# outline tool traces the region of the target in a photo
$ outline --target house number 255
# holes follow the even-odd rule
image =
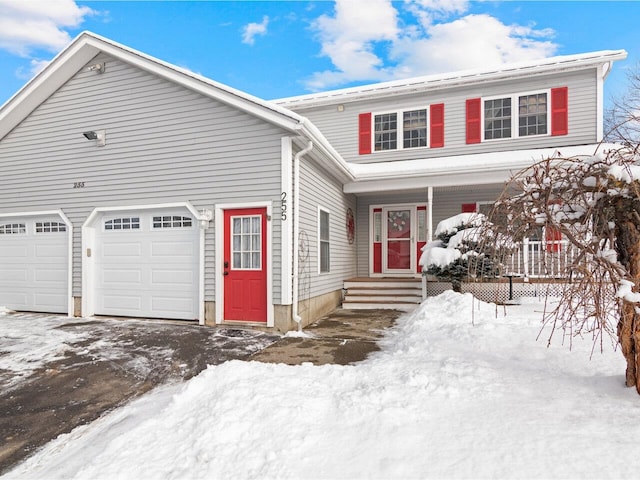
[[[287,217],[287,193],[282,191],[281,196],[281,219],[282,221],[286,221]]]

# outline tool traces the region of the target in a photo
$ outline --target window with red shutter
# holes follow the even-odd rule
[[[372,117],[371,113],[363,113],[359,115],[359,154],[362,155],[371,153],[372,135]]]
[[[481,143],[481,98],[466,99],[466,143],[468,144]]]
[[[430,129],[430,147],[435,148],[444,147],[444,104],[432,104],[430,107],[430,118],[431,122]]]
[[[473,213],[477,212],[477,204],[475,203],[464,203],[466,204],[462,204],[461,212],[464,213]]]
[[[552,88],[551,91],[551,133],[553,136],[562,135],[568,135],[568,87]]]

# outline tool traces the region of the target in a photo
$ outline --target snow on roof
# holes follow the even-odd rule
[[[549,158],[591,156],[598,152],[620,148],[618,144],[589,144],[587,145],[495,152],[401,161],[360,164],[349,164],[357,180],[345,186],[345,193],[362,193],[368,191],[392,190],[402,184],[402,188],[425,188],[429,186],[450,186],[481,183],[494,183],[506,180],[513,174],[537,162]],[[430,179],[438,179],[438,184],[432,183]],[[487,176],[486,182],[483,176]]]
[[[338,102],[352,101],[364,98],[371,98],[379,96],[388,96],[419,91],[483,82],[506,78],[513,78],[538,73],[588,68],[627,58],[626,50],[606,50],[580,54],[553,57],[532,61],[526,61],[502,65],[490,68],[475,69],[416,77],[348,88],[272,100],[278,105],[290,107],[307,107]],[[602,72],[606,76],[608,69]]]

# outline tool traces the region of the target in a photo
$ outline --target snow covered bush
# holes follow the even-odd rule
[[[423,274],[432,275],[441,280],[451,282],[454,290],[460,292],[462,281],[469,277],[497,277],[500,272],[500,263],[497,259],[497,250],[495,242],[490,245],[486,240],[486,235],[491,229],[485,215],[478,213],[462,213],[439,222],[435,232],[436,240],[427,244],[424,248],[419,262],[423,269]]]

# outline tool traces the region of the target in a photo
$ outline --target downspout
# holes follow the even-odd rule
[[[298,325],[298,331],[302,331],[302,318],[298,315],[299,285],[299,276],[298,272],[299,264],[299,216],[300,194],[299,182],[300,174],[300,158],[310,152],[313,148],[313,142],[309,141],[308,146],[296,154],[293,161],[294,165],[294,176],[293,195],[294,199],[293,220],[293,234],[294,238],[293,247],[293,279],[292,286],[293,290],[292,295],[292,318]]]

